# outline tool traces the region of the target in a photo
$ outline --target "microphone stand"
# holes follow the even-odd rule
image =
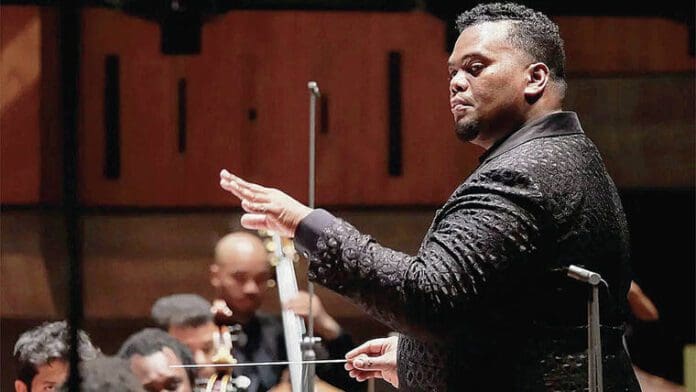
[[[316,81],[309,81],[308,86],[310,93],[309,124],[309,183],[308,206],[313,209],[315,206],[315,172],[316,150],[316,131],[315,127],[316,111],[316,100],[321,95]],[[316,361],[315,345],[319,343],[321,339],[314,336],[313,325],[312,299],[314,295],[314,284],[308,280],[309,305],[308,328],[308,333],[303,339],[301,344],[303,361]],[[304,368],[303,375],[305,379],[305,392],[314,392],[315,364],[311,362],[303,365]]]
[[[570,265],[567,270],[567,276],[590,285],[591,294],[588,299],[587,311],[588,317],[588,380],[589,392],[603,392],[602,355],[599,304],[599,287],[600,283],[608,287],[607,282],[603,280],[599,274],[574,265]]]

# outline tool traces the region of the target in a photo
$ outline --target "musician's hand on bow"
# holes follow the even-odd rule
[[[312,316],[314,320],[314,325],[316,333],[325,340],[331,341],[335,339],[339,336],[341,331],[340,326],[326,311],[321,301],[317,295],[312,295]],[[309,294],[304,291],[299,291],[296,295],[283,305],[285,309],[291,310],[308,321],[309,313]]]
[[[305,218],[313,210],[279,190],[247,182],[223,169],[220,173],[220,186],[240,199],[242,208],[247,212],[241,217],[241,225],[248,229],[261,230],[271,230],[287,237],[293,237],[296,229],[301,220]]]
[[[361,382],[371,378],[381,378],[398,388],[399,383],[397,371],[397,357],[398,337],[390,337],[371,340],[352,350],[345,355],[348,361],[344,366],[349,372],[350,377],[355,378]]]

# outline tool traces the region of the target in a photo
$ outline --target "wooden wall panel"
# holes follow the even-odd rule
[[[252,180],[283,189],[303,201],[307,201],[308,133],[308,95],[307,82],[315,77],[310,72],[310,64],[317,56],[315,49],[307,13],[297,12],[233,12],[210,25],[210,34],[225,38],[225,45],[241,46],[242,50],[239,56],[228,63],[229,72],[235,72],[242,77],[242,88],[237,91],[230,91],[229,95],[238,95],[239,111],[243,113],[244,119],[237,142],[241,147],[239,167],[235,168],[232,164],[226,166]],[[214,29],[224,29],[224,26],[236,26],[235,34],[222,34]],[[322,14],[317,14],[314,19],[323,20]]]
[[[209,284],[208,267],[212,260],[212,251],[217,240],[229,231],[238,228],[239,214],[198,213],[169,215],[158,214],[138,215],[95,215],[87,217],[84,224],[85,238],[83,270],[85,291],[84,296],[85,314],[87,318],[138,318],[147,317],[153,302],[159,297],[175,293],[192,292],[210,298],[215,294]],[[429,210],[410,210],[401,212],[385,211],[338,213],[341,217],[347,219],[385,244],[410,253],[415,253],[423,233],[427,228],[433,213]],[[326,289],[316,286],[317,293],[333,316],[344,318],[366,317],[363,312],[338,295]],[[262,309],[271,313],[278,313],[280,309],[276,288],[270,288]],[[306,288],[306,262],[302,261],[295,265],[300,288]]]
[[[438,204],[444,200],[474,165],[477,154],[474,148],[458,142],[453,132],[451,116],[448,109],[446,72],[442,71],[448,55],[439,44],[444,38],[444,27],[440,21],[426,14],[411,13],[382,15],[369,17],[359,14],[349,14],[339,19],[326,21],[319,27],[321,36],[330,38],[319,42],[317,50],[325,54],[316,61],[313,69],[329,101],[329,124],[327,134],[319,134],[318,145],[317,203],[324,205],[398,204]],[[389,52],[401,53],[402,93],[401,119],[403,172],[401,176],[390,176],[388,169],[389,130],[388,59]]]
[[[158,24],[102,9],[88,9],[83,14],[82,102],[80,135],[82,143],[81,147],[82,199],[86,205],[120,205],[163,206],[219,204],[229,199],[217,186],[218,171],[225,166],[237,166],[240,150],[235,140],[239,139],[241,111],[236,97],[243,75],[233,71],[229,60],[238,52],[223,45],[229,37],[223,35],[213,36],[212,43],[207,33],[203,41],[204,52],[199,56],[166,56],[160,53]],[[105,155],[104,92],[104,62],[107,55],[119,55],[120,100],[121,172],[118,179],[107,179],[103,173]],[[179,152],[178,82],[186,79],[186,149]]]
[[[577,111],[585,131],[599,148],[610,173],[619,187],[628,188],[654,187],[663,188],[687,188],[695,186],[694,178],[696,154],[695,124],[696,108],[694,75],[677,74],[638,78],[570,78],[566,108]]]
[[[39,7],[1,6],[0,11],[0,183],[0,201],[4,204],[30,204],[40,202],[41,165],[40,152],[41,121],[40,117],[41,87],[41,12]]]
[[[308,93],[305,82],[316,80],[327,99],[328,125],[319,127],[317,165],[317,203],[324,205],[393,205],[440,204],[474,167],[482,150],[456,140],[447,103],[445,64],[448,55],[439,44],[445,39],[443,22],[424,13],[296,12],[230,12],[204,25],[201,54],[193,56],[164,56],[160,54],[158,25],[108,10],[87,10],[84,15],[83,136],[85,140],[82,160],[84,201],[89,205],[175,206],[180,205],[236,205],[235,201],[217,188],[217,172],[224,167],[257,182],[282,189],[304,202],[307,196]],[[558,17],[566,41],[569,73],[573,75],[693,70],[693,59],[688,54],[684,26],[663,19]],[[103,178],[103,60],[110,52],[121,55],[122,176],[115,181]],[[400,53],[402,61],[402,176],[388,174],[388,53]],[[176,84],[183,77],[187,83],[187,151],[177,152]],[[666,183],[684,183],[680,178]]]
[[[3,317],[55,317],[58,313],[55,301],[51,291],[50,276],[46,269],[42,255],[31,255],[3,252],[0,267],[0,272],[3,290],[0,303],[1,312]]]
[[[409,35],[399,36],[404,48],[403,120],[404,140],[404,178],[391,178],[387,192],[398,195],[398,199],[392,199],[395,204],[424,204],[437,205],[443,203],[460,183],[470,174],[478,164],[478,158],[483,152],[479,147],[460,141],[455,135],[452,115],[450,111],[446,65],[449,54],[432,41],[439,42],[444,33],[443,27],[439,21],[422,14],[414,14],[413,26],[423,25],[427,28],[409,30]],[[391,31],[401,30],[397,23]]]
[[[378,197],[383,194],[381,185],[387,178],[387,136],[388,128],[387,73],[389,45],[379,40],[366,38],[379,36],[379,25],[376,19],[363,16],[357,13],[349,13],[345,17],[322,21],[318,26],[318,36],[328,39],[314,39],[318,55],[312,67],[312,72],[328,102],[328,123],[325,127],[326,133],[317,135],[317,205],[325,205],[366,201],[370,197]]]
[[[62,175],[63,167],[60,92],[58,40],[58,10],[53,7],[19,6],[0,6],[0,203],[5,204],[57,204],[62,196]]]
[[[208,298],[212,297],[212,291],[207,283],[207,267],[210,260],[138,258],[89,257],[84,260],[83,273],[86,278],[84,288],[84,309],[86,318],[110,318],[120,314],[126,318],[135,318],[149,315],[150,307],[161,296],[179,293],[198,293]]]
[[[149,200],[160,200],[165,205],[182,193],[182,182],[173,180],[182,170],[176,165],[175,100],[176,86],[172,68],[164,56],[159,54],[159,30],[156,24],[113,11],[89,9],[82,13],[82,56],[80,82],[81,93],[80,128],[80,192],[82,201],[88,205],[98,202],[104,204],[121,204],[127,201],[145,203]],[[105,62],[108,55],[119,55],[120,103],[120,142],[121,156],[120,179],[110,180],[104,176],[105,156]],[[148,195],[143,189],[161,191],[156,195]]]
[[[56,318],[66,314],[64,299],[67,295],[67,275],[61,274],[64,266],[64,257],[60,249],[49,245],[48,237],[62,239],[60,230],[47,229],[55,219],[45,214],[26,212],[15,213],[3,211],[0,227],[0,237],[2,241],[0,248],[0,316],[25,318],[40,317]],[[56,288],[64,288],[66,295],[55,295]]]
[[[308,105],[307,81],[315,79],[328,99],[328,133],[318,136],[318,199],[325,204],[428,204],[443,201],[475,162],[474,148],[458,144],[451,130],[444,73],[439,72],[447,57],[437,38],[444,39],[444,24],[435,18],[421,13],[383,14],[379,13],[239,12],[225,14],[207,24],[203,30],[202,53],[195,56],[163,56],[157,52],[158,32],[155,24],[104,10],[87,10],[84,15],[84,28],[82,138],[83,199],[87,205],[229,205],[235,202],[217,188],[216,174],[222,166],[255,181],[286,190],[300,200],[307,200]],[[109,180],[103,177],[103,61],[107,54],[119,54],[121,66],[121,133],[122,177]],[[392,50],[403,54],[403,177],[390,178],[387,173],[387,55]],[[184,76],[188,82],[188,142],[186,153],[175,152],[176,107],[174,85]],[[448,133],[444,138],[431,138],[429,130]]]
[[[605,74],[619,73],[623,74],[675,72],[692,72],[696,69],[694,57],[690,55],[689,46],[691,42],[687,25],[672,20],[659,18],[613,17],[575,17],[553,17],[554,21],[558,23],[565,45],[567,60],[567,71],[571,74]]]

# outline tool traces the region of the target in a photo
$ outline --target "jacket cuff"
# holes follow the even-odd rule
[[[295,247],[304,258],[309,258],[309,254],[314,254],[317,250],[317,241],[323,230],[334,222],[337,218],[325,210],[321,209],[317,209],[313,211],[300,222],[296,230],[294,238],[294,243]]]

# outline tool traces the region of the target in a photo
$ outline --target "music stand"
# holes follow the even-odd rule
[[[603,280],[599,274],[571,264],[567,269],[567,276],[590,285],[590,295],[588,299],[587,311],[588,317],[588,380],[589,392],[603,392],[602,359],[602,355],[599,304],[599,287],[600,283],[608,287],[607,282]]]

